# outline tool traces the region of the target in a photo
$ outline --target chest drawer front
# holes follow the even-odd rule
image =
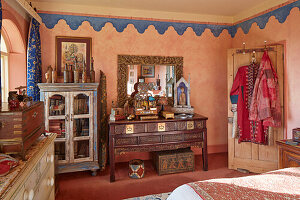
[[[159,128],[159,124],[161,127],[161,125],[165,126],[163,127],[163,131],[174,131],[176,130],[176,126],[175,122],[163,122],[161,123],[148,123],[147,126],[147,132],[156,132],[160,131]]]
[[[180,131],[188,129],[187,128],[187,122],[185,121],[179,121],[181,122],[177,122],[177,130]]]
[[[163,142],[178,142],[183,141],[183,135],[181,134],[172,134],[170,135],[163,135]]]
[[[116,125],[115,128],[115,132],[113,133],[118,134],[125,134],[126,132],[126,126],[124,125]]]
[[[35,191],[34,200],[37,200],[48,199],[49,196],[52,189],[53,187],[54,189],[54,165],[50,165],[52,166],[42,175],[42,178],[36,190]]]
[[[200,133],[188,133],[184,135],[184,140],[186,141],[195,140],[202,141],[203,139],[203,133],[202,132]]]
[[[157,136],[143,136],[139,138],[140,140],[140,142],[138,143],[143,144],[151,144],[160,143],[161,141],[161,136],[159,135],[155,135]]]
[[[31,133],[39,127],[42,127],[44,120],[44,109],[43,104],[41,104],[28,111],[23,113],[23,136],[25,137]]]
[[[134,124],[134,133],[141,133],[145,132],[145,124]]]
[[[22,136],[22,120],[21,115],[17,116],[10,115],[6,116],[0,116],[0,138],[8,139],[9,138],[14,138]]]
[[[300,154],[297,154],[297,153],[286,150],[284,150],[282,154],[283,158],[283,168],[290,167],[300,167]]]
[[[167,122],[166,121],[165,126],[166,131],[175,131],[176,130],[176,126],[175,122]]]
[[[195,128],[197,129],[201,129],[205,128],[205,122],[203,119],[202,121],[198,120],[199,121],[195,121]]]
[[[115,140],[115,144],[116,146],[129,145],[137,145],[138,143],[138,138],[136,137],[128,137],[124,138],[116,138]]]
[[[147,126],[147,132],[157,132],[158,128],[158,123],[148,123]]]

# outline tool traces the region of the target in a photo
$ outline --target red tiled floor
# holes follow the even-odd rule
[[[90,172],[78,172],[58,175],[59,191],[56,197],[57,200],[89,200],[96,199],[103,200],[115,200],[146,195],[166,192],[170,192],[180,185],[190,182],[215,178],[227,178],[249,175],[236,171],[227,169],[227,153],[220,153],[218,154],[210,154],[208,157],[209,167],[209,171],[202,171],[202,160],[201,156],[195,156],[195,172],[190,172],[158,176],[151,161],[145,161],[145,177],[141,179],[132,179],[128,177],[128,163],[117,163],[116,168],[116,182],[110,183],[109,178],[109,170],[108,168],[94,177],[92,177]]]

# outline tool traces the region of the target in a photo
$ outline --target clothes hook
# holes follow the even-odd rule
[[[267,41],[264,41],[264,50],[267,50]]]
[[[245,48],[246,43],[244,41],[243,43],[243,54],[245,54],[245,52],[246,46]]]

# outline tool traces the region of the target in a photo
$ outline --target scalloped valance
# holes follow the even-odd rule
[[[214,36],[217,37],[220,35],[223,30],[227,30],[231,37],[234,37],[239,27],[241,28],[246,35],[248,33],[253,23],[257,23],[260,29],[264,29],[271,16],[275,16],[275,17],[280,23],[284,23],[292,8],[296,7],[300,8],[300,1],[296,1],[289,4],[269,12],[237,24],[228,25],[197,23],[173,22],[144,20],[132,19],[112,18],[98,17],[61,14],[57,14],[39,13],[41,17],[43,22],[47,28],[51,29],[62,19],[66,21],[66,22],[72,30],[77,30],[80,25],[85,21],[88,21],[95,31],[100,31],[104,27],[106,23],[111,23],[115,28],[119,32],[123,32],[126,27],[130,24],[134,26],[139,33],[144,33],[147,28],[151,25],[153,25],[159,34],[164,34],[171,25],[174,28],[178,35],[183,35],[189,26],[194,31],[197,36],[201,36],[205,29],[210,29]]]

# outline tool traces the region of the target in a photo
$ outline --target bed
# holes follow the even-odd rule
[[[233,178],[213,179],[209,180],[190,183],[180,186],[173,191],[168,198],[168,200],[200,200],[239,199],[270,199],[274,200],[285,199],[300,199],[300,166],[295,168],[289,168],[273,171],[259,175],[255,175],[237,178]]]

